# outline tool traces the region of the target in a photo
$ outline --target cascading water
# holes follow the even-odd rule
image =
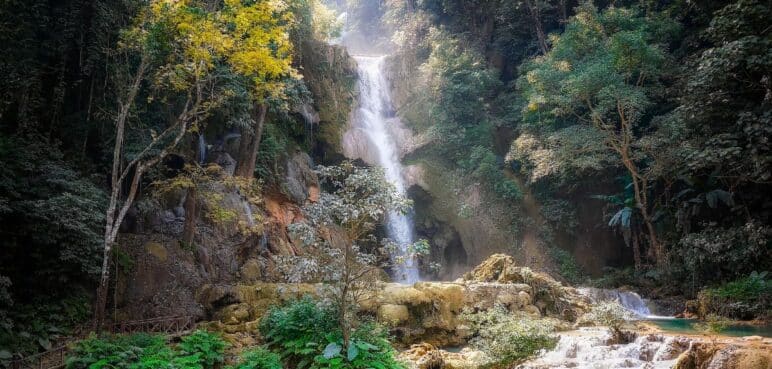
[[[608,341],[610,337],[606,328],[581,328],[577,330],[559,334],[559,340],[555,348],[541,353],[538,358],[526,362],[517,366],[516,369],[590,369],[623,368],[646,369],[668,369],[674,366],[679,355],[690,347],[690,339],[686,337],[655,335],[657,334],[641,335],[631,342],[624,344],[612,344]]]
[[[397,146],[387,127],[388,122],[392,121],[393,109],[386,79],[383,73],[384,57],[357,56],[359,76],[360,104],[355,117],[355,128],[363,130],[377,154],[378,163],[383,168],[386,179],[395,186],[397,191],[402,195],[406,195],[405,181],[402,174],[402,168],[398,154]],[[399,246],[398,255],[392,255],[392,260],[401,259],[399,263],[395,263],[395,278],[398,282],[411,284],[417,282],[420,278],[415,261],[408,253],[408,248],[413,242],[413,221],[411,216],[395,212],[388,214],[387,225],[389,235]]]
[[[205,138],[203,134],[199,134],[198,137],[198,161],[201,165],[205,162],[207,153],[207,148]]]
[[[623,291],[612,289],[586,288],[579,288],[578,291],[582,294],[596,301],[616,301],[625,308],[636,314],[640,318],[649,317],[653,315],[645,302],[637,293],[630,291]]]
[[[248,224],[250,228],[255,226],[254,218],[252,210],[250,205],[248,201],[246,200],[242,200],[242,205],[244,209],[244,213]]]

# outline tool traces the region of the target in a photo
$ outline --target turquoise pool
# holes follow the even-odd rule
[[[695,319],[667,318],[657,318],[655,319],[647,319],[644,321],[652,323],[664,331],[679,333],[695,334],[699,332],[694,328],[694,324],[699,322]],[[743,324],[735,324],[730,326],[721,334],[729,336],[753,336],[772,337],[772,325],[759,326]]]

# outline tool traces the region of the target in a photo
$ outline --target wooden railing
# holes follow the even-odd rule
[[[115,323],[111,327],[111,332],[116,334],[137,333],[141,332],[152,333],[162,333],[169,336],[179,336],[189,332],[196,328],[195,318],[191,316],[172,316]],[[64,368],[66,356],[68,349],[68,345],[62,345],[51,350],[19,359],[10,362],[9,369],[57,369]]]
[[[67,351],[67,346],[61,346],[51,350],[16,360],[10,363],[10,369],[56,369],[63,368],[65,364],[65,359]]]
[[[114,324],[112,328],[112,333],[128,333],[147,332],[162,333],[168,335],[179,335],[185,333],[194,329],[196,325],[194,318],[189,316],[177,316],[175,317],[163,317],[141,320],[122,322]]]

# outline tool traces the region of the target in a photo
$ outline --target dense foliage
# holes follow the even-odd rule
[[[290,367],[302,369],[331,369],[335,368],[348,369],[380,368],[387,369],[399,369],[404,367],[394,359],[394,351],[388,340],[384,329],[372,323],[361,324],[352,332],[350,345],[344,346],[342,329],[337,320],[338,313],[337,308],[321,304],[307,298],[286,305],[272,308],[260,322],[260,333],[264,337],[267,346],[280,354],[284,362]]]
[[[769,4],[753,0],[693,3],[658,1],[632,2],[604,2],[475,0],[471,1],[420,1],[411,8],[407,2],[387,2],[384,22],[393,29],[397,54],[391,58],[399,114],[410,126],[432,138],[414,157],[461,179],[459,184],[445,180],[434,181],[459,194],[471,182],[482,183],[486,212],[493,212],[520,237],[536,231],[543,245],[558,245],[565,250],[579,250],[579,243],[590,243],[607,265],[636,267],[628,281],[666,294],[685,293],[693,297],[702,289],[770,268],[769,199],[770,75],[770,33],[763,20],[770,16]],[[578,280],[564,253],[550,252],[567,279]],[[462,215],[469,206],[463,203],[456,207]],[[495,212],[504,203],[509,212]]]
[[[250,201],[256,200],[254,175],[270,186],[279,187],[283,160],[299,146],[308,149],[318,143],[298,107],[312,104],[314,97],[296,69],[310,63],[315,73],[324,48],[316,47],[337,32],[337,21],[319,0],[257,1],[156,0],[94,1],[69,0],[65,1],[11,1],[0,6],[1,42],[0,70],[9,78],[3,79],[0,106],[0,235],[4,241],[0,265],[0,338],[3,343],[2,357],[48,348],[48,343],[89,318],[89,296],[101,272],[101,291],[106,298],[113,261],[127,255],[113,255],[110,248],[120,232],[131,231],[146,216],[163,211],[155,198],[167,189],[176,195],[198,188],[209,205],[202,218],[215,223],[232,221],[233,216],[219,207],[222,195],[210,190],[222,184],[236,192],[236,186]],[[222,173],[203,173],[198,141],[207,139],[225,148],[229,134],[252,144],[230,150],[244,174],[244,181],[224,181]],[[195,212],[184,236],[186,247],[194,246]],[[343,76],[329,72],[324,86],[314,86],[316,92],[338,82]],[[265,125],[259,126],[261,105],[265,107]],[[320,98],[331,100],[349,90]],[[342,101],[334,101],[344,111],[348,106]]]
[[[67,369],[124,368],[129,369],[156,369],[160,368],[177,369],[213,369],[220,366],[224,359],[224,350],[227,345],[219,335],[214,334],[203,331],[196,331],[190,335],[182,337],[181,342],[174,346],[167,344],[166,338],[159,335],[137,334],[102,337],[92,336],[78,343],[68,357],[66,364]]]
[[[535,318],[524,314],[518,315],[512,313],[502,306],[497,306],[486,311],[462,314],[462,318],[470,324],[476,336],[472,341],[473,346],[487,353],[491,360],[486,367],[497,368],[506,368],[523,361],[534,356],[542,350],[549,350],[555,347],[558,339],[554,334],[556,330],[553,322],[546,319]]]
[[[511,236],[513,250],[535,247],[524,254],[549,256],[548,265],[570,282],[581,282],[588,271],[600,286],[639,285],[656,295],[683,295],[701,300],[702,316],[717,313],[742,319],[768,315],[772,302],[768,273],[772,265],[772,151],[772,41],[768,0],[701,1],[441,0],[332,1],[308,0],[9,0],[0,5],[0,223],[0,360],[45,349],[86,321],[93,305],[103,313],[111,283],[108,275],[122,256],[111,252],[121,233],[136,231],[144,215],[162,213],[160,197],[185,197],[187,217],[181,245],[194,250],[198,221],[229,225],[238,215],[225,207],[225,190],[258,207],[266,190],[275,198],[286,198],[284,164],[299,148],[330,165],[340,161],[336,151],[354,100],[355,73],[345,52],[324,42],[358,33],[364,38],[352,41],[352,51],[395,51],[388,61],[396,112],[419,136],[421,145],[405,159],[428,167],[426,181],[441,195],[435,205],[450,208],[447,218],[491,223]],[[377,170],[345,164],[318,167],[323,189],[318,201],[302,204],[302,220],[280,231],[308,246],[294,258],[271,258],[291,282],[310,280],[330,282],[337,288],[333,308],[303,301],[272,310],[261,327],[269,346],[246,353],[236,368],[278,368],[281,363],[312,368],[398,367],[382,329],[356,317],[357,302],[384,265],[399,263],[406,255],[386,261],[394,246],[377,238],[378,226],[390,211],[404,211],[409,204],[387,185]],[[172,346],[155,336],[92,337],[78,344],[68,367],[214,367],[223,363],[223,341],[200,331]],[[480,347],[504,361],[519,361],[554,343],[551,336],[529,322],[496,311],[476,317]],[[348,31],[327,4],[349,11]],[[594,314],[608,323],[617,311],[602,305]],[[408,252],[423,254],[430,246],[419,241]],[[259,232],[259,226],[239,227],[247,237]],[[98,282],[101,300],[90,304]],[[584,268],[601,264],[619,269]]]

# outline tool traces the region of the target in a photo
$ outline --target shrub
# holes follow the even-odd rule
[[[300,368],[310,365],[310,357],[322,351],[327,342],[326,336],[336,329],[337,318],[332,308],[318,304],[309,298],[305,298],[285,305],[274,307],[260,320],[259,330],[268,347],[278,352],[283,360]]]
[[[373,323],[366,323],[354,330],[348,349],[344,353],[341,336],[334,342],[329,343],[322,354],[315,357],[313,368],[323,369],[369,369],[373,368],[394,369],[404,369],[403,365],[394,359],[394,351],[387,338],[385,330],[380,326]]]
[[[483,312],[462,314],[462,319],[470,323],[477,336],[470,341],[473,346],[487,353],[492,360],[489,364],[490,367],[507,367],[512,364],[523,361],[534,356],[541,350],[546,350],[554,348],[557,342],[557,337],[552,334],[555,330],[555,325],[552,321],[544,319],[538,319],[525,315],[513,315],[505,307],[497,306],[492,309]]]
[[[264,348],[256,348],[242,353],[240,362],[236,365],[227,367],[227,369],[282,369],[281,359],[279,355],[271,352]]]
[[[716,335],[721,333],[728,328],[731,322],[727,319],[718,315],[710,314],[701,322],[695,324],[694,326],[696,330],[701,332],[704,334],[712,334]]]
[[[192,334],[183,338],[180,344],[175,349],[169,346],[164,336],[141,333],[129,335],[118,335],[101,337],[94,335],[76,344],[66,361],[66,369],[196,369],[211,369],[223,361],[223,354],[226,344],[218,335],[202,331],[197,331]]]
[[[66,369],[89,369],[112,368],[120,369],[127,368],[135,368],[141,363],[140,367],[150,367],[144,364],[153,364],[155,368],[168,368],[173,355],[172,350],[167,347],[165,339],[161,336],[140,333],[135,335],[99,337],[93,334],[86,339],[77,343],[66,361]]]
[[[770,310],[770,302],[772,299],[772,284],[767,278],[767,271],[759,273],[754,271],[750,275],[722,285],[717,287],[704,290],[699,293],[699,298],[701,302],[701,314],[708,314],[715,313],[740,319],[750,319],[765,313]]]
[[[196,332],[182,338],[178,346],[180,355],[195,358],[193,359],[205,368],[211,368],[224,361],[224,351],[227,345],[220,335],[202,330],[197,330]]]
[[[583,278],[583,272],[573,256],[570,252],[555,246],[548,249],[550,254],[558,266],[558,273],[569,282],[574,283],[580,282]]]
[[[279,353],[287,367],[302,369],[329,369],[333,368],[352,369],[380,368],[385,369],[399,369],[404,367],[394,359],[394,352],[383,329],[372,323],[363,324],[353,330],[348,348],[343,348],[343,334],[337,323],[337,309],[317,303],[307,297],[285,305],[272,308],[261,320],[259,329],[268,347]]]
[[[625,336],[622,330],[622,328],[627,321],[633,318],[632,313],[626,309],[616,301],[607,301],[594,304],[589,312],[584,315],[581,320],[587,322],[608,327],[613,339],[619,342],[623,342]]]

